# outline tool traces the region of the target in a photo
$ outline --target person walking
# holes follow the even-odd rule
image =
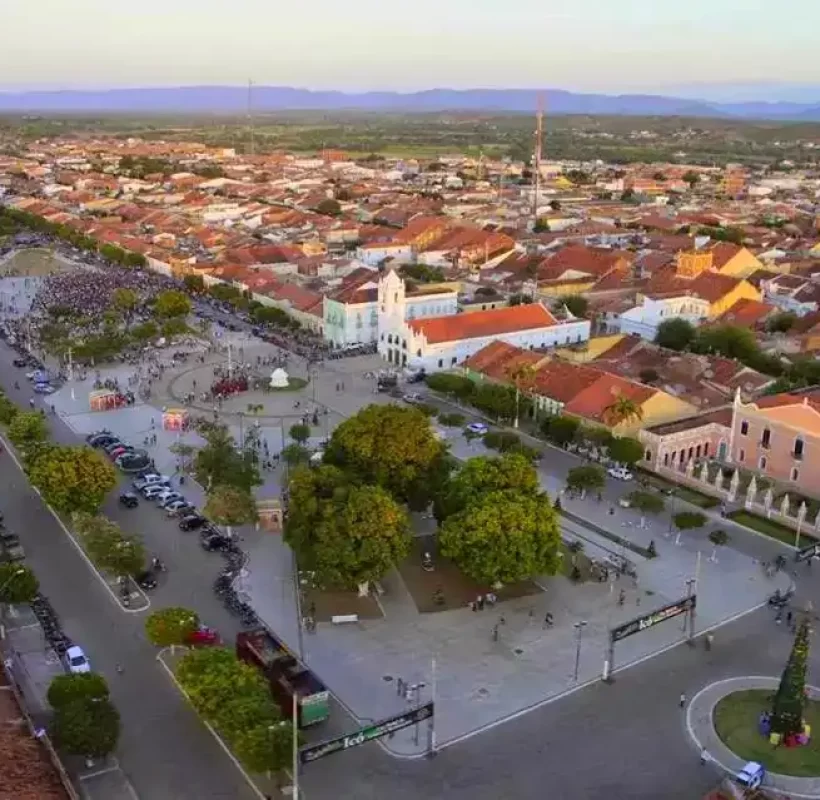
[[[679,705],[682,710],[685,707],[686,701],[686,694],[682,692],[680,695],[679,701]]]
[[[707,764],[710,759],[709,754],[705,748],[701,748],[700,761],[701,765]]]

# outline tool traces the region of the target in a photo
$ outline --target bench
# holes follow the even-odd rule
[[[335,615],[331,617],[331,623],[335,625],[347,624],[352,623],[356,623],[359,621],[358,614],[350,614],[346,615]]]

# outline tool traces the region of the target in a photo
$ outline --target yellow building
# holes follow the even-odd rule
[[[745,247],[725,242],[721,242],[712,247],[709,252],[712,256],[712,267],[722,274],[740,278],[744,278],[756,271],[765,268],[761,261],[750,251]]]
[[[572,348],[559,348],[554,351],[555,357],[574,363],[587,363],[595,360],[601,357],[609,350],[626,338],[625,334],[616,334],[593,337],[588,340],[583,348],[576,349]]]

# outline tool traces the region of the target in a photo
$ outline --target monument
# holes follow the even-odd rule
[[[286,371],[281,368],[277,368],[272,372],[269,384],[272,389],[284,389],[289,387],[289,377]]]

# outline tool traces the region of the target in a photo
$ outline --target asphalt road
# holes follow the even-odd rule
[[[63,621],[66,632],[86,650],[93,667],[108,678],[114,700],[122,716],[123,730],[118,755],[122,767],[143,800],[170,798],[254,798],[245,781],[155,660],[156,649],[147,642],[143,633],[144,614],[125,614],[105,589],[30,486],[7,453],[0,456],[0,493],[8,527],[20,534],[30,564]],[[216,555],[207,560],[194,538],[181,542],[179,550],[155,548],[170,566],[167,583],[151,598],[155,608],[177,604],[195,608],[207,622],[229,634],[232,622],[210,594],[210,581],[220,567]],[[182,535],[154,509],[120,510],[113,501],[105,511],[126,528],[142,532],[151,550],[156,539]],[[4,344],[0,346],[0,383],[14,400],[25,406],[29,398],[23,371],[12,367],[13,352]],[[59,421],[49,416],[56,441],[77,443],[73,433]],[[124,675],[116,675],[115,664],[125,666]],[[22,377],[20,392],[12,387]]]

